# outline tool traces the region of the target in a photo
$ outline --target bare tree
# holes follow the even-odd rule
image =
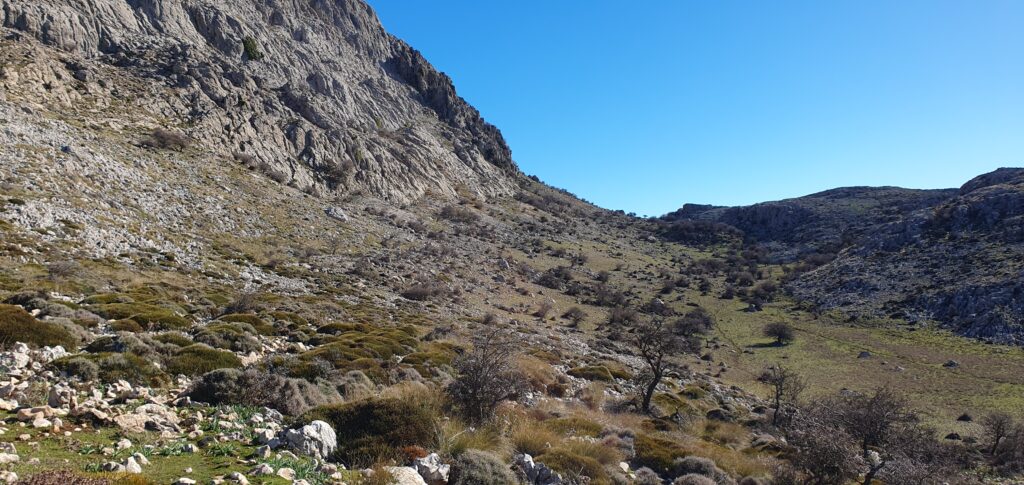
[[[469,420],[477,423],[486,421],[492,416],[495,409],[502,401],[516,398],[526,388],[525,379],[515,366],[515,359],[522,345],[521,341],[505,330],[494,328],[487,331],[473,339],[473,348],[458,358],[453,365],[459,376],[447,387],[447,392]]]
[[[795,406],[800,395],[804,390],[806,386],[805,382],[796,372],[781,366],[769,366],[764,369],[758,379],[762,383],[768,385],[771,391],[771,400],[773,412],[771,424],[777,426],[784,411],[791,409]]]
[[[863,466],[863,460],[854,445],[852,437],[841,427],[836,424],[828,406],[821,405],[801,411],[787,433],[788,442],[795,448],[795,452],[791,455],[790,460],[795,467],[808,477],[804,482],[813,485],[838,485],[847,483],[851,478],[856,477]]]
[[[700,346],[699,340],[685,338],[673,332],[663,319],[655,319],[638,325],[633,336],[633,344],[640,356],[647,365],[649,374],[643,388],[641,408],[642,412],[649,412],[652,398],[657,387],[664,375],[668,365],[667,358],[672,355],[685,352],[695,352]]]
[[[1008,414],[1001,412],[994,412],[984,417],[981,422],[984,432],[984,436],[987,442],[989,456],[994,456],[998,450],[999,444],[1006,438],[1010,436],[1015,427],[1013,418]]]

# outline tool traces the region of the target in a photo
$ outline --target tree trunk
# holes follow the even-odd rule
[[[645,391],[642,404],[642,409],[644,413],[650,413],[650,405],[652,398],[657,386],[660,382],[662,376],[660,372],[655,373],[651,381],[648,385]]]

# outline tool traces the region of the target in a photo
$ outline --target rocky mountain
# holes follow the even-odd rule
[[[6,30],[6,48],[22,48],[19,61],[7,61],[0,80],[11,90],[54,97],[68,107],[90,104],[101,112],[116,104],[149,118],[139,125],[117,127],[184,135],[205,149],[261,169],[274,178],[314,194],[362,191],[396,201],[407,201],[430,190],[453,196],[458,189],[486,197],[512,194],[518,172],[500,132],[456,94],[450,78],[433,68],[418,51],[384,31],[371,8],[360,0],[250,0],[223,2],[199,0],[3,0],[0,4],[0,23]]]
[[[966,336],[1019,344],[1024,342],[1024,205],[1024,168],[1003,168],[970,180],[959,189],[925,191],[894,188],[841,188],[790,200],[731,208],[688,205],[664,218],[671,220],[706,220],[728,224],[742,230],[748,240],[765,246],[775,258],[784,261],[810,261],[815,268],[794,275],[786,285],[795,297],[815,303],[822,310],[839,310],[852,317],[890,318],[913,323],[936,322]]]
[[[829,190],[802,197],[738,207],[727,207],[689,204],[661,218],[667,221],[688,220],[708,221],[727,224],[741,230],[748,240],[771,248],[773,260],[790,261],[812,253],[834,253],[844,245],[862,237],[879,225],[899,220],[905,214],[934,205],[951,197],[957,192],[953,189],[939,190],[918,190],[893,187],[848,187]]]

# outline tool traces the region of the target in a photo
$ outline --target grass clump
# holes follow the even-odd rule
[[[488,452],[477,450],[467,450],[458,456],[452,464],[448,484],[453,485],[504,485],[518,483],[518,481],[504,462],[496,456]]]
[[[435,399],[414,396],[403,398],[396,397],[367,399],[359,401],[321,406],[310,410],[301,417],[300,421],[306,423],[315,420],[322,420],[332,425],[338,435],[338,446],[334,459],[364,467],[377,463],[401,459],[400,448],[407,446],[422,446],[430,450],[435,439],[436,425],[440,411]]]
[[[218,369],[231,368],[238,368],[242,366],[241,360],[231,352],[216,349],[204,344],[194,344],[181,349],[168,361],[167,370],[170,374],[199,375]]]
[[[0,345],[9,346],[17,342],[21,342],[36,346],[53,346],[60,345],[67,349],[75,349],[78,341],[72,333],[62,326],[52,322],[38,320],[19,306],[13,305],[0,304]]]

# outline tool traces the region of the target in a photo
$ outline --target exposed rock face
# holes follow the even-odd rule
[[[881,317],[920,323],[936,322],[963,335],[1005,343],[1024,344],[1024,244],[1024,169],[1005,168],[973,178],[958,190],[919,191],[894,188],[856,188],[832,190],[797,199],[733,208],[688,205],[667,217],[671,219],[705,220],[730,224],[744,231],[748,239],[765,245],[773,257],[791,262],[818,251],[837,255],[834,259],[790,281],[786,287],[799,299],[810,301],[827,310],[837,309],[852,316]]]
[[[119,88],[142,81],[149,85],[152,97],[136,102],[168,120],[169,128],[184,130],[204,148],[258,167],[276,179],[310,191],[362,191],[403,202],[430,190],[451,194],[464,189],[486,197],[512,194],[518,172],[500,132],[456,94],[450,78],[434,69],[417,51],[384,31],[370,7],[361,0],[243,0],[227,2],[196,0],[0,0],[0,25],[62,51],[63,67],[22,75],[16,80],[21,88],[34,84],[69,93],[57,99],[74,104],[84,83],[87,91],[116,100]]]

